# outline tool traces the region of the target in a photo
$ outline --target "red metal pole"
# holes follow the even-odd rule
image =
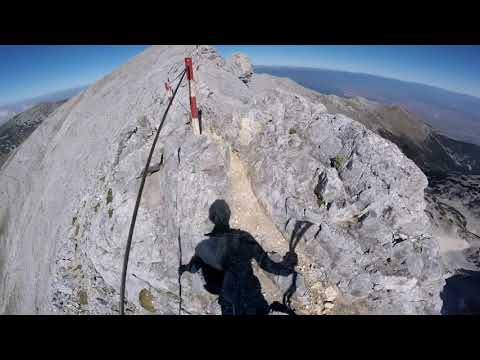
[[[189,86],[190,102],[191,113],[192,119],[192,124],[195,135],[200,134],[200,129],[198,117],[198,110],[196,100],[196,96],[194,84],[193,68],[192,59],[190,58],[185,58],[186,72]]]

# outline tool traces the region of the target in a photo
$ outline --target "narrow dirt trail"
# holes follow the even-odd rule
[[[273,223],[265,213],[258,201],[251,187],[246,168],[238,156],[238,155],[231,151],[230,154],[230,171],[229,175],[231,184],[231,193],[229,201],[232,213],[231,222],[232,227],[247,231],[254,236],[257,241],[263,246],[266,251],[274,251],[283,255],[288,249],[288,243]]]

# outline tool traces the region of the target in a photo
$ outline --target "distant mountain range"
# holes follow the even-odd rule
[[[306,87],[327,95],[331,94],[343,97],[351,97],[360,96],[368,99],[386,104],[402,106],[410,112],[434,127],[437,132],[456,140],[480,145],[480,98],[457,93],[435,87],[422,84],[391,79],[366,74],[310,68],[267,66],[255,66],[255,72],[260,73],[266,73],[276,76],[289,78]]]
[[[87,85],[85,86],[76,87],[47,94],[33,98],[26,99],[18,102],[4,104],[0,104],[0,125],[11,119],[15,115],[25,111],[41,103],[48,102],[55,102],[67,99],[77,94],[87,88]]]

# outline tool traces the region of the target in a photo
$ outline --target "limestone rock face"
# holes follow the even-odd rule
[[[180,74],[185,56],[193,57],[198,104],[202,112],[203,134],[195,137],[189,124],[187,84],[181,85],[159,139],[152,164],[161,164],[159,170],[148,176],[136,224],[126,286],[127,313],[178,314],[179,300],[179,238],[182,249],[182,264],[190,261],[196,247],[213,227],[208,217],[209,207],[216,199],[224,199],[232,209],[231,226],[250,232],[274,260],[287,251],[292,238],[299,240],[296,250],[299,260],[293,304],[299,314],[348,313],[412,314],[439,313],[441,306],[440,291],[444,283],[437,242],[429,235],[430,225],[425,210],[424,192],[426,177],[397,147],[346,116],[328,114],[316,93],[287,80],[252,73],[250,62],[241,54],[225,61],[210,46],[154,46],[58,108],[54,114],[45,120],[3,167],[0,177],[0,313],[29,313],[118,314],[121,265],[142,169],[167,102],[162,84]],[[201,274],[186,274],[181,278],[183,314],[220,314],[216,297],[205,290]],[[279,301],[294,279],[271,274],[253,265],[267,301]]]

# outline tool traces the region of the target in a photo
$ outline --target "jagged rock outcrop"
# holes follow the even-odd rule
[[[178,312],[178,234],[182,242],[183,264],[189,260],[196,246],[213,227],[208,218],[209,206],[217,199],[225,199],[232,209],[232,226],[249,231],[274,258],[285,253],[293,232],[304,230],[297,248],[300,262],[294,304],[300,314],[344,313],[419,314],[440,312],[443,271],[435,239],[429,236],[430,226],[425,210],[424,192],[427,177],[395,145],[345,116],[328,113],[318,94],[281,79],[252,73],[244,56],[225,61],[209,46],[159,46],[150,48],[63,105],[33,133],[0,172],[0,313],[70,313],[113,314],[118,312],[121,264],[141,172],[166,101],[162,85],[166,78],[174,79],[181,72],[185,55],[194,57],[199,105],[202,110],[204,134],[195,138],[188,123],[188,86],[181,87],[159,139],[152,164],[162,165],[148,177],[137,221],[127,280],[127,312],[169,314]],[[181,278],[184,313],[220,313],[214,296],[204,290],[200,274],[186,274]],[[280,301],[292,278],[274,276],[254,267],[268,301]]]
[[[236,53],[226,60],[226,70],[234,74],[245,83],[248,84],[253,74],[253,67],[248,57],[244,54]]]

